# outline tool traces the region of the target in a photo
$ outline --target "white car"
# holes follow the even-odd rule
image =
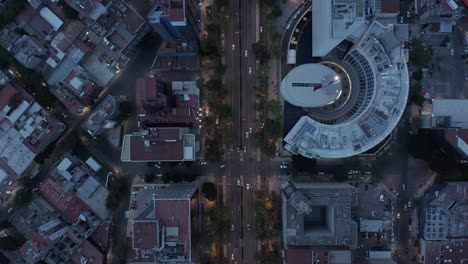
[[[234,259],[234,253],[232,253],[231,258],[233,261]]]
[[[247,152],[247,149],[245,145],[244,148],[244,153]]]
[[[234,52],[235,48],[235,44],[232,44],[232,49]]]
[[[408,9],[407,14],[408,19],[410,16],[410,11]]]
[[[259,30],[261,34],[263,31],[263,27],[261,25]]]
[[[237,186],[241,186],[241,182],[240,179],[237,179]]]
[[[246,49],[244,53],[245,57],[248,57],[248,51]]]
[[[252,133],[253,130],[250,126],[249,131],[249,133]]]
[[[206,161],[202,161],[201,164],[202,165],[206,165],[208,163]]]
[[[451,49],[450,53],[453,57],[454,53],[454,49]]]
[[[250,185],[248,184],[247,183],[246,188],[247,191],[250,190]]]
[[[400,24],[403,24],[404,23],[403,16],[401,16],[400,19]]]
[[[406,203],[404,206],[404,210],[407,210],[408,208]]]
[[[231,225],[231,231],[234,231],[234,225]]]
[[[248,69],[249,75],[252,74],[252,68],[250,66]]]
[[[246,139],[250,138],[249,137],[249,132],[246,132]]]
[[[408,207],[412,208],[411,207],[412,205],[411,201],[408,201]]]
[[[397,213],[397,219],[400,219],[400,213]]]
[[[404,184],[402,184],[402,190],[405,191],[406,189],[406,185]]]

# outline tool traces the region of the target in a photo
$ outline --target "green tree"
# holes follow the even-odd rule
[[[269,58],[270,55],[266,47],[259,41],[257,42],[252,44],[251,47],[253,51],[255,58],[262,64],[266,62]]]
[[[136,106],[132,103],[128,101],[124,101],[119,103],[119,116],[117,117],[117,121],[121,123],[127,120],[136,114]]]
[[[275,4],[272,8],[268,16],[269,19],[275,19],[282,15],[282,11],[280,7],[280,6]]]
[[[413,49],[410,59],[413,64],[414,62],[414,65],[419,67],[423,67],[427,65],[431,62],[432,57],[430,51],[422,45],[422,44],[419,40],[415,39],[412,43]]]
[[[217,190],[216,185],[212,182],[204,182],[202,186],[202,191],[204,195],[207,199],[211,201],[215,201],[217,197]]]
[[[264,249],[260,252],[262,253],[257,254],[257,259],[259,263],[279,264],[283,263],[281,253],[278,245],[275,243],[274,245],[273,243],[271,250],[269,249]]]
[[[419,70],[415,72],[412,74],[412,78],[418,81],[420,81],[422,79],[423,75],[422,69],[420,67]]]
[[[424,102],[424,98],[422,94],[422,87],[420,83],[415,82],[411,88],[410,93],[410,95],[411,101],[417,105],[422,106],[422,105]]]
[[[119,207],[122,201],[123,196],[124,198],[128,197],[130,188],[130,183],[128,179],[129,178],[121,177],[117,177],[112,183],[110,191],[106,199],[106,207],[111,211],[115,212]]]

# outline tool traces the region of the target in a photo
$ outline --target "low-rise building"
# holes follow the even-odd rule
[[[153,185],[134,185],[132,189],[133,192],[131,202],[127,232],[129,250],[127,263],[131,264],[144,263],[190,263],[193,261],[192,254],[192,227],[191,218],[194,217],[193,211],[197,210],[198,206],[197,192],[198,186],[193,184]]]
[[[357,223],[351,219],[352,208],[357,205],[357,197],[353,186],[343,183],[303,183],[283,182],[281,186],[283,201],[282,211],[283,219],[283,234],[284,248],[289,259],[286,259],[287,263],[292,263],[303,254],[307,254],[313,256],[318,254],[313,254],[312,250],[321,250],[329,248],[331,249],[335,248],[346,249],[345,251],[335,252],[344,262],[336,262],[339,263],[349,263],[351,257],[349,249],[354,248],[357,244]],[[330,256],[329,252],[324,255]]]
[[[63,158],[58,161],[53,167],[50,172],[50,176],[56,184],[58,184],[65,193],[71,193],[82,201],[103,220],[107,219],[109,217],[110,213],[105,205],[105,200],[109,192],[107,188],[97,179],[95,175],[98,164],[93,159],[89,159],[86,163],[80,160],[76,157],[66,153]]]
[[[196,157],[198,145],[196,136],[200,120],[199,115],[199,90],[194,81],[178,81],[172,82],[172,86],[170,90],[164,82],[155,77],[139,78],[136,84],[136,101],[138,117],[138,123],[139,131],[124,136],[122,147],[121,160],[127,162],[170,161],[193,161]]]
[[[468,182],[449,182],[441,190],[428,194],[430,200],[422,211],[419,221],[420,223],[420,233],[422,234],[421,245],[421,259],[424,264],[434,264],[442,262],[447,263],[462,263],[468,260],[464,252],[468,252],[468,220],[466,217],[468,210],[466,203],[468,199]]]
[[[286,257],[286,264],[300,264],[319,263],[342,264],[348,264],[352,263],[352,256],[350,250],[336,249],[332,250],[322,249],[300,248],[292,248],[287,250]]]
[[[179,40],[173,43],[164,41],[161,45],[157,52],[155,60],[151,68],[156,72],[183,71],[198,71],[200,62],[199,61],[199,55],[198,46],[196,41]]]
[[[163,0],[155,3],[155,4],[149,12],[147,17],[149,24],[153,30],[155,32],[164,40],[172,43],[179,39],[196,40],[198,39],[198,35],[201,30],[200,19],[201,19],[199,7],[195,0]]]
[[[35,101],[33,97],[9,83],[5,86],[0,87],[0,181],[10,180],[14,183],[30,166],[33,162],[35,157],[47,147],[51,143],[57,139],[64,130],[65,126],[62,122],[50,117],[48,113]],[[10,182],[6,187],[0,187],[1,192],[10,191],[16,186]]]
[[[119,102],[112,96],[108,95],[103,100],[97,107],[88,117],[82,124],[82,128],[86,131],[92,136],[102,135],[103,133],[116,126],[116,119],[118,114]]]

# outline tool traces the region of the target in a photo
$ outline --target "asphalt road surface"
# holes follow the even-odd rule
[[[233,144],[231,149],[228,145],[228,150],[225,156],[226,166],[223,171],[221,182],[224,192],[224,202],[230,210],[232,225],[231,238],[226,247],[224,254],[231,263],[257,263],[256,258],[259,243],[256,239],[256,234],[254,229],[255,215],[253,208],[255,200],[255,192],[266,187],[262,185],[261,169],[259,161],[263,158],[257,149],[250,147],[251,133],[255,132],[255,123],[256,113],[254,109],[255,97],[252,89],[255,82],[256,61],[250,46],[257,41],[260,35],[259,28],[259,0],[230,0],[228,10],[232,10],[231,18],[225,27],[224,34],[225,56],[225,64],[228,66],[224,81],[229,84],[232,89],[231,99],[233,114]]]

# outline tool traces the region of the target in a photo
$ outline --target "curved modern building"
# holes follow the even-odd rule
[[[284,78],[281,84],[281,93],[287,102],[303,109],[306,114],[300,118],[284,139],[286,150],[311,158],[343,158],[360,154],[373,148],[389,136],[399,121],[404,111],[408,97],[409,81],[405,52],[392,24],[385,26],[376,21],[371,22],[365,19],[365,10],[357,10],[364,1],[318,1],[312,1],[312,23],[319,18],[321,28],[313,28],[312,53],[314,57],[322,57],[321,62],[314,64],[303,64],[291,70]],[[327,55],[344,40],[353,44],[340,58]],[[322,26],[328,20],[330,27]],[[325,12],[317,8],[326,9],[331,12]],[[323,14],[333,14],[328,17]]]

